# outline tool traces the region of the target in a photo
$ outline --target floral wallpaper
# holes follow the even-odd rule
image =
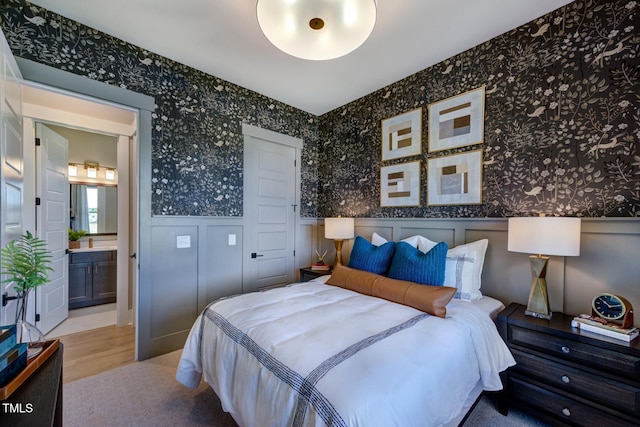
[[[322,116],[320,124],[320,164],[330,166],[320,170],[319,201],[322,216],[389,217],[500,217],[543,213],[551,215],[594,217],[640,217],[640,62],[637,57],[640,46],[640,5],[635,1],[580,0]],[[484,143],[443,152],[427,153],[428,105],[482,86],[486,88]],[[478,149],[483,149],[483,186],[482,204],[426,207],[426,159]],[[418,108],[423,106],[422,155],[381,162],[381,120]],[[420,206],[398,208],[380,207],[380,166],[417,161],[422,164]]]
[[[242,216],[243,185],[243,138],[241,128],[243,122],[304,139],[302,156],[302,217],[317,217],[317,160],[318,118],[312,115],[140,48],[21,0],[1,0],[0,7],[2,29],[14,55],[35,61],[96,80],[155,97],[157,107],[153,113],[152,146],[152,209],[154,215]]]
[[[594,217],[605,216],[640,217],[640,82],[638,1],[580,0],[324,115],[317,117],[145,50],[21,0],[0,0],[1,25],[14,55],[155,97],[157,107],[153,114],[152,149],[152,209],[154,215],[242,216],[242,121],[305,140],[302,156],[302,217],[345,215],[360,217],[498,217],[544,213],[558,215]],[[486,87],[484,143],[437,153],[427,153],[428,104],[480,87]],[[426,159],[478,149],[484,150],[482,204],[426,207]],[[381,162],[381,120],[422,107],[422,155]],[[421,205],[416,207],[380,208],[380,167],[421,159]]]

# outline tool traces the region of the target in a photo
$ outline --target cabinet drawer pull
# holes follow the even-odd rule
[[[565,407],[565,408],[562,409],[563,416],[564,415],[568,417],[572,416],[571,415],[571,413],[569,409]]]
[[[563,375],[561,378],[564,383],[569,384],[571,382],[570,378],[566,375]]]
[[[570,348],[566,346],[562,346],[561,349],[563,353],[568,354],[570,353]]]

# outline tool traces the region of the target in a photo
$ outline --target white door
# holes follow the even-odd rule
[[[295,263],[294,259],[297,192],[296,167],[296,148],[273,141],[280,136],[267,134],[267,138],[245,134],[244,154],[244,213],[246,220],[247,231],[244,235],[244,263],[243,292],[250,292],[261,288],[294,282],[295,277]]]
[[[39,320],[36,324],[42,332],[46,334],[68,317],[68,257],[69,199],[68,168],[68,141],[41,123],[36,123],[36,137],[41,141],[36,151],[37,185],[37,196],[40,200],[40,204],[37,208],[37,231],[38,237],[46,241],[49,249],[52,254],[52,265],[53,271],[49,273],[50,282],[36,289],[36,310],[39,315]]]
[[[3,34],[0,31],[0,158],[0,246],[5,247],[8,242],[17,238],[23,233],[24,185],[24,149],[22,127],[22,90],[18,80],[21,76]],[[0,324],[4,325],[14,323],[17,304],[15,300],[9,300],[6,305],[0,307]],[[0,285],[0,291],[10,297],[16,295],[12,283]]]

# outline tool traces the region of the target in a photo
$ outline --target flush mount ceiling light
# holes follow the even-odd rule
[[[373,29],[376,19],[376,0],[257,0],[257,18],[262,31],[272,44],[281,50],[293,56],[310,60],[327,60],[342,56],[358,48],[369,36]]]

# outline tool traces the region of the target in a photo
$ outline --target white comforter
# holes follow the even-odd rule
[[[444,424],[459,415],[464,401],[480,379],[485,390],[501,389],[499,372],[516,363],[488,316],[464,301],[451,300],[446,319],[430,316],[412,308],[314,281],[220,300],[210,305],[196,321],[183,350],[176,377],[184,385],[195,389],[201,379],[201,372],[220,398],[224,410],[229,412],[240,426],[436,426]]]

